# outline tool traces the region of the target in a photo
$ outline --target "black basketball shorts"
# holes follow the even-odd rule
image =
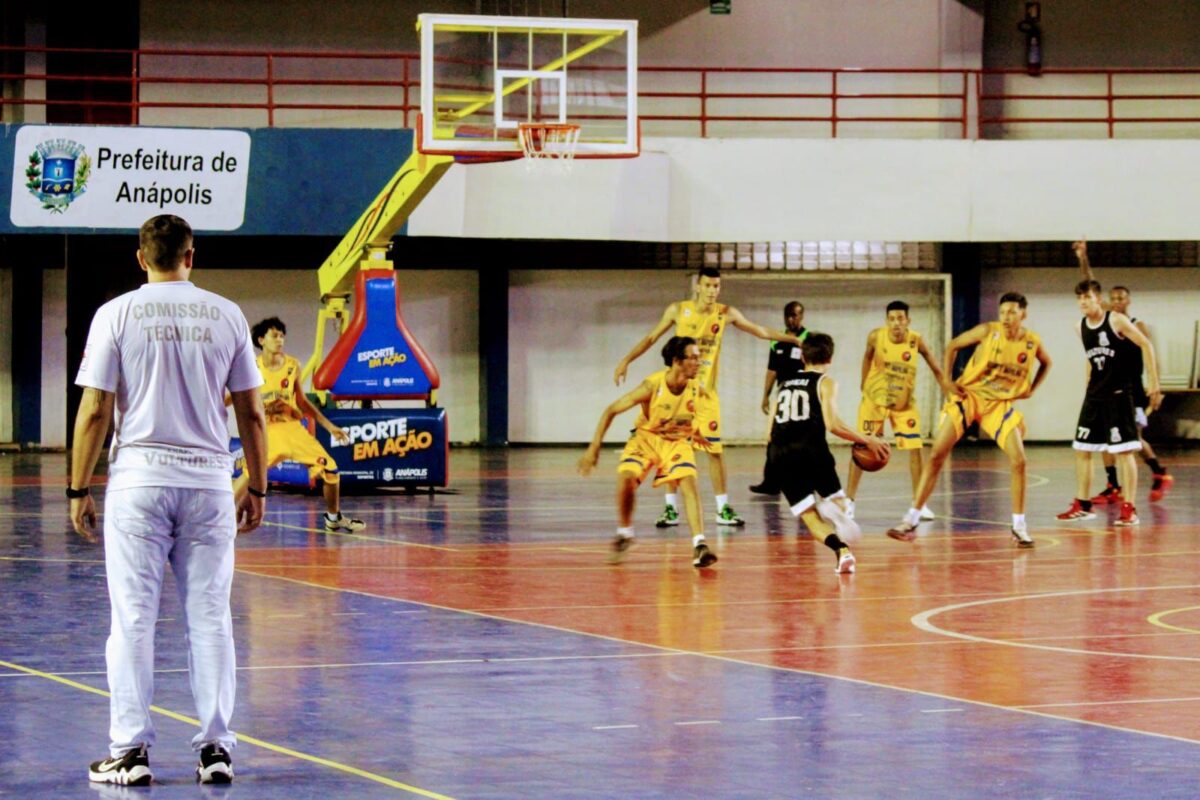
[[[1124,393],[1103,397],[1085,397],[1079,416],[1073,448],[1085,451],[1118,453],[1141,450],[1132,394]]]

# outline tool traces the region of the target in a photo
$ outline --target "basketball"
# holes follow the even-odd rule
[[[852,448],[852,457],[855,463],[865,472],[873,472],[882,469],[888,462],[888,456],[885,455],[882,459],[876,457],[872,454],[871,450],[864,445],[855,443]]]

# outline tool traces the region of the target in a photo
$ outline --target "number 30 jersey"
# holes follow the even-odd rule
[[[773,445],[790,449],[827,448],[825,423],[818,390],[821,380],[825,377],[823,373],[811,371],[803,371],[779,384],[771,435],[771,441]]]

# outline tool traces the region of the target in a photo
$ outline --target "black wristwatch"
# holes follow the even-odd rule
[[[70,499],[79,499],[90,495],[90,487],[86,487],[77,490],[71,488],[69,483],[65,491],[66,497]]]
[[[247,486],[247,490],[250,495],[260,498],[264,498],[268,495],[266,491],[260,491],[252,487]]]

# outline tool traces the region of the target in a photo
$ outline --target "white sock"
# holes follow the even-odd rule
[[[920,509],[911,506],[905,517],[905,521],[910,524],[915,525],[919,523],[920,519]]]
[[[673,493],[667,493],[665,496],[665,501],[666,505],[674,509],[678,509],[677,499],[677,495]]]
[[[694,547],[706,542],[705,536],[702,534],[698,534],[693,537],[693,545]]]
[[[1015,512],[1012,516],[1012,524],[1013,528],[1023,528],[1025,525],[1025,514],[1015,514]]]
[[[635,538],[634,529],[631,525],[628,527],[618,527],[617,532],[617,537],[625,539],[630,539]]]
[[[327,511],[325,514],[326,518],[331,521],[335,521],[339,520],[342,516],[340,511],[332,513]]]
[[[719,494],[715,496],[718,513],[724,509],[728,504],[728,494]]]

